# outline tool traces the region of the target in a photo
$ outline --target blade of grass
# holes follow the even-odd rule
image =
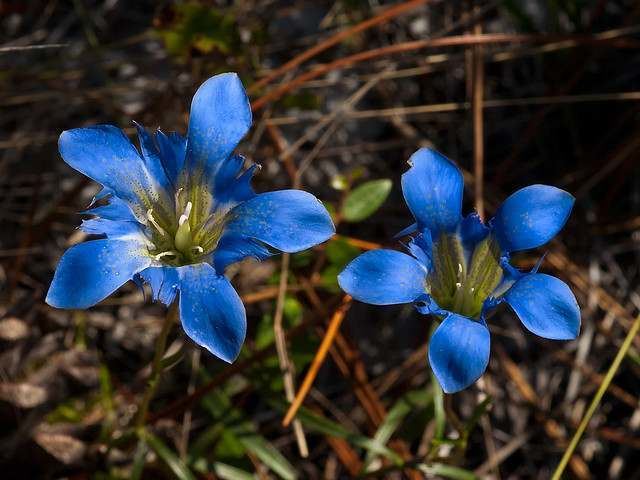
[[[134,457],[133,465],[132,470],[130,477],[131,480],[139,480],[142,476],[145,464],[146,457],[149,447],[145,441],[140,441],[137,445]]]
[[[379,443],[372,439],[359,434],[348,431],[340,425],[301,406],[296,417],[309,429],[327,435],[344,439],[353,445],[373,452],[376,454],[383,455],[397,465],[399,465],[403,462],[399,455],[388,448],[384,446],[379,445]]]
[[[195,476],[189,469],[167,445],[161,440],[150,432],[144,429],[138,429],[138,435],[141,441],[147,443],[156,453],[179,480],[196,480]]]
[[[245,448],[259,459],[269,468],[283,479],[288,480],[295,480],[297,476],[295,469],[279,451],[262,437],[258,435],[251,435],[240,437],[240,441]]]
[[[416,466],[419,470],[427,475],[434,476],[438,478],[445,478],[457,480],[477,480],[480,478],[472,472],[462,468],[449,465],[441,464],[424,464]]]
[[[255,477],[250,473],[230,465],[219,462],[215,462],[214,465],[214,471],[216,476],[223,480],[255,480]]]
[[[438,441],[443,440],[446,423],[446,417],[444,405],[444,393],[434,374],[432,372],[432,386],[433,390],[434,412],[436,428],[435,427],[434,439]]]
[[[640,328],[640,314],[635,320],[624,341],[617,353],[602,382],[578,427],[569,445],[565,451],[561,460],[553,474],[552,480],[559,480],[563,473],[592,417],[599,405],[629,349],[634,338]]]
[[[391,438],[393,434],[399,427],[405,418],[411,413],[417,410],[426,408],[433,400],[433,393],[426,389],[420,389],[408,393],[398,400],[389,411],[385,418],[378,428],[374,436],[373,440],[381,446],[385,446]],[[366,458],[364,468],[365,472],[375,457],[374,452],[368,451]]]

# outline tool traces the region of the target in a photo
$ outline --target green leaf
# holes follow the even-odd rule
[[[433,400],[433,393],[427,389],[422,388],[408,393],[401,398],[389,411],[376,432],[373,440],[383,447],[385,446],[407,415],[418,410],[426,408]],[[366,472],[368,466],[375,457],[374,453],[369,451],[366,458],[364,469]]]
[[[230,465],[219,462],[215,462],[213,466],[216,476],[224,480],[254,480],[255,476],[250,473]]]
[[[367,182],[354,189],[346,198],[342,210],[342,215],[345,220],[351,222],[358,222],[364,220],[375,212],[384,202],[387,198],[392,188],[392,183],[390,179],[380,179]]]
[[[196,478],[189,469],[171,449],[161,440],[150,432],[143,429],[138,431],[138,435],[142,441],[146,442],[156,453],[179,480],[196,480]]]
[[[429,465],[423,464],[416,466],[416,468],[427,475],[435,476],[439,478],[441,477],[456,480],[479,480],[479,477],[472,472],[463,468],[442,464],[435,463]]]
[[[332,293],[339,293],[341,290],[337,281],[337,277],[343,269],[343,267],[333,264],[329,264],[321,273],[320,284],[327,290]]]
[[[169,26],[158,31],[170,53],[177,55],[187,54],[190,49],[195,49],[203,53],[210,53],[216,50],[227,54],[242,43],[239,40],[234,16],[228,13],[223,13],[219,10],[193,2],[175,5],[175,19]]]
[[[287,326],[294,326],[298,324],[302,320],[303,312],[303,308],[300,302],[293,296],[287,295],[284,302],[283,308],[283,312],[284,316],[287,321]]]
[[[246,449],[252,453],[274,472],[282,478],[286,480],[295,480],[297,476],[295,469],[279,451],[262,437],[258,435],[249,435],[240,437],[240,441]]]

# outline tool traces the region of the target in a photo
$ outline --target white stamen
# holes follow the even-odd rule
[[[475,290],[475,287],[471,287],[470,290],[472,294]]]
[[[456,284],[456,288],[461,288],[462,284],[458,282]]]
[[[461,274],[462,274],[463,271],[463,267],[461,263],[458,263],[458,273]]]
[[[147,218],[149,221],[157,230],[162,236],[166,236],[166,231],[158,224],[153,216],[152,209],[147,210]]]
[[[177,256],[178,254],[178,252],[174,251],[164,251],[154,256],[154,257],[157,261],[166,256]]]
[[[192,247],[192,251],[193,249],[197,254],[201,254],[205,251],[204,250],[201,246],[197,245],[197,246]]]
[[[190,200],[187,204],[183,214],[180,216],[179,220],[179,224],[180,226],[184,224],[189,218],[192,208],[192,203]]]

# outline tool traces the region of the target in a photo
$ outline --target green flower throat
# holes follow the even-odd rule
[[[166,208],[159,207],[147,209],[146,216],[148,224],[147,232],[150,237],[149,253],[154,259],[167,265],[176,267],[200,262],[215,249],[221,236],[227,219],[225,212],[215,210],[209,214],[202,214],[210,209],[194,208],[194,200],[199,200],[182,195],[183,189],[179,189],[175,196],[175,208],[173,212],[168,212]],[[211,200],[205,203],[210,204]]]
[[[472,253],[466,253],[460,238],[457,234],[442,233],[433,245],[432,252],[433,265],[431,271],[426,280],[426,292],[430,294],[442,309],[448,310],[472,318],[479,318],[484,302],[500,284],[503,276],[503,270],[500,264],[500,248],[495,238],[491,235],[477,243]]]

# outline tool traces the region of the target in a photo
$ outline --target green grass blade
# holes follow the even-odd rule
[[[376,432],[373,439],[376,442],[383,448],[391,438],[394,433],[409,414],[417,410],[426,408],[433,400],[433,393],[427,389],[419,389],[408,393],[398,400],[389,411]],[[368,467],[375,457],[374,452],[369,451],[366,457],[364,469],[366,472]]]
[[[432,383],[434,406],[434,412],[436,428],[435,429],[434,438],[439,441],[443,439],[446,425],[446,416],[444,406],[444,393],[434,374],[432,372]]]
[[[401,465],[402,461],[400,456],[388,448],[381,445],[373,439],[348,431],[338,424],[306,409],[302,406],[295,417],[301,421],[304,426],[310,430],[327,435],[345,439],[351,444],[384,456],[397,465]]]
[[[565,451],[561,460],[553,474],[552,480],[559,480],[579,442],[587,426],[600,403],[630,347],[634,338],[637,334],[640,327],[640,314],[635,320],[624,341],[617,353],[599,388],[594,396],[569,445]]]
[[[213,466],[216,476],[223,480],[255,480],[255,476],[252,474],[241,469],[220,462],[216,462]]]
[[[138,433],[139,437],[150,446],[179,480],[196,480],[196,478],[189,469],[179,458],[162,440],[146,430],[141,429]]]
[[[281,453],[271,444],[265,439],[259,435],[249,435],[240,437],[240,441],[245,448],[259,459],[271,470],[285,480],[295,480],[297,476],[295,469]]]
[[[437,478],[444,478],[456,480],[479,480],[479,477],[470,471],[462,468],[449,465],[435,463],[429,465],[425,464],[419,465],[416,468],[427,475],[434,476]]]

